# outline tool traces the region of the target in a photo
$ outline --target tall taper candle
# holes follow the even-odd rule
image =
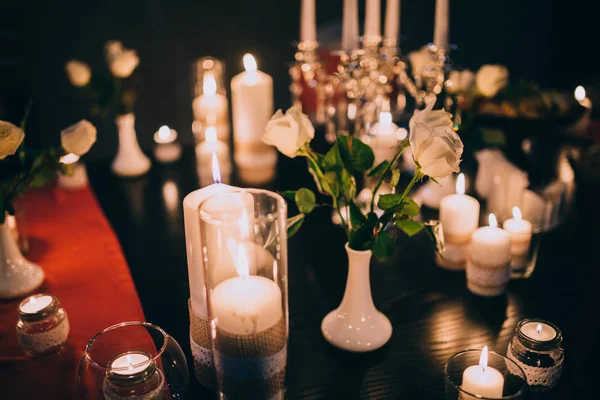
[[[300,41],[317,41],[316,26],[316,19],[315,0],[302,0],[301,7],[300,35]]]
[[[358,0],[344,0],[342,36],[342,44],[341,46],[342,50],[354,50],[358,48],[359,29],[358,10]]]
[[[387,4],[385,14],[384,40],[391,41],[397,41],[399,36],[400,28],[400,0],[387,0]]]
[[[364,30],[364,36],[367,38],[374,38],[381,37],[381,33],[380,20],[381,16],[380,7],[380,0],[367,0],[366,3],[365,19]]]
[[[434,35],[434,45],[440,48],[444,48],[448,47],[449,41],[449,0],[436,0],[435,20]]]

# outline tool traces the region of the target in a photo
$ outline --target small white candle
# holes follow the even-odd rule
[[[351,51],[358,48],[359,33],[358,0],[344,0],[343,11],[342,40],[342,44],[341,46],[342,50]]]
[[[59,188],[66,190],[77,190],[88,186],[88,177],[86,168],[83,163],[78,162],[80,157],[72,153],[70,153],[61,157],[60,162],[64,164],[72,164],[72,175],[64,175],[59,172],[57,182]]]
[[[527,262],[529,250],[531,242],[532,232],[532,224],[527,220],[522,218],[521,210],[516,206],[512,208],[513,218],[510,218],[504,221],[503,225],[503,229],[507,231],[511,236],[511,253],[512,257],[511,264],[513,270],[519,270],[525,268]]]
[[[391,161],[398,150],[399,143],[401,139],[401,135],[405,130],[401,131],[397,125],[392,122],[392,116],[390,112],[381,112],[379,122],[372,126],[372,131],[375,135],[369,141],[375,156],[375,160],[374,164],[377,165],[386,160]]]
[[[199,120],[206,121],[209,123],[215,124],[217,120],[227,118],[227,98],[223,95],[217,92],[217,83],[215,77],[212,72],[206,72],[203,77],[203,94],[197,97],[193,101],[192,106],[194,113],[194,117]]]
[[[501,398],[503,395],[504,377],[499,371],[492,367],[488,366],[488,349],[485,345],[480,356],[479,365],[469,366],[463,373],[463,377],[461,389],[476,396],[470,396],[466,398],[475,399],[479,396],[479,398]]]
[[[181,154],[181,145],[176,142],[177,136],[177,132],[165,125],[162,125],[154,135],[154,140],[157,144],[154,150],[155,157],[159,162],[166,163],[174,162],[180,158]]]
[[[400,4],[400,0],[387,0],[385,16],[384,39],[390,41],[397,42],[400,30],[400,11],[401,7]]]
[[[434,35],[434,45],[440,48],[447,48],[449,44],[449,0],[436,0],[435,18]]]
[[[152,364],[151,359],[147,353],[139,352],[131,352],[127,353],[124,353],[113,360],[110,365],[111,373],[125,376],[137,374],[147,369]]]
[[[214,127],[210,126],[206,129],[205,136],[205,140],[195,147],[198,171],[201,186],[206,186],[212,182],[212,172],[215,159],[218,160],[219,169],[221,174],[221,181],[225,183],[229,183],[231,170],[231,163],[229,157],[229,146],[224,142],[217,140],[217,133]]]
[[[535,322],[529,322],[525,324],[521,327],[521,331],[523,334],[531,339],[538,341],[549,341],[555,338],[557,333],[555,329],[551,326],[542,322],[533,321]]]
[[[21,304],[19,308],[20,311],[25,314],[34,314],[40,312],[51,304],[53,300],[52,296],[47,295],[43,295],[37,297],[31,296],[28,301]]]
[[[374,39],[381,38],[381,34],[380,21],[381,17],[380,12],[381,0],[367,0],[366,3],[365,17],[364,30],[364,37],[370,39]]]
[[[302,0],[301,7],[300,35],[300,42],[309,41],[317,41],[316,24],[316,19],[315,0]]]

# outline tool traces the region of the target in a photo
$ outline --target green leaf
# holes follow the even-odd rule
[[[294,236],[298,231],[302,225],[304,221],[305,215],[303,214],[299,214],[295,216],[287,219],[286,226],[287,224],[287,234],[288,238],[290,238]]]
[[[410,237],[419,232],[423,229],[424,225],[419,222],[412,220],[399,220],[395,222],[396,226],[399,228]]]
[[[379,164],[369,171],[368,176],[371,177],[381,177],[385,172],[389,165],[389,161],[385,160],[383,162]]]
[[[44,168],[36,173],[31,179],[30,184],[31,187],[42,187],[48,184],[56,179],[56,170],[49,168]]]
[[[374,235],[374,230],[377,226],[378,222],[378,218],[376,214],[371,211],[367,216],[367,221],[358,229],[353,231],[350,235],[349,244],[350,248],[360,251],[369,249],[373,241]]]
[[[402,194],[385,194],[379,196],[378,204],[377,205],[380,209],[387,210],[391,208],[399,206],[402,202],[403,198]]]
[[[292,201],[295,201],[296,192],[298,192],[295,190],[291,190],[287,191],[281,192],[281,195],[285,198]]]
[[[349,201],[350,220],[352,229],[355,230],[359,229],[366,221],[367,223],[367,218],[353,200]]]
[[[340,195],[340,187],[338,179],[338,176],[336,172],[331,171],[324,174],[324,177],[322,186],[325,191],[337,199]]]
[[[356,186],[354,178],[349,174],[348,170],[342,169],[340,173],[340,184],[339,182],[340,191],[339,196],[343,195],[347,200],[356,198]]]
[[[307,156],[307,162],[309,171],[313,177],[318,189],[321,193],[328,194],[332,195],[332,189],[329,185],[324,176],[318,164],[314,160]]]
[[[367,171],[373,166],[374,160],[374,155],[372,149],[367,145],[358,139],[350,136],[339,136],[337,140],[340,155],[345,167],[354,175],[355,174]]]
[[[392,172],[392,177],[391,175],[390,183],[391,187],[395,188],[398,184],[400,178],[401,172],[399,169],[394,169]]]
[[[386,231],[381,231],[375,240],[371,249],[373,251],[373,255],[380,261],[384,261],[388,259],[392,256],[394,251],[395,239],[390,236]]]
[[[410,217],[413,217],[419,214],[420,210],[419,206],[418,205],[413,199],[409,197],[405,197],[402,202],[402,205],[401,212],[406,215]]]
[[[344,167],[342,159],[340,155],[339,148],[336,142],[326,154],[323,159],[323,163],[325,170],[330,171],[336,171]]]
[[[316,198],[314,193],[310,190],[305,188],[301,188],[296,192],[295,197],[295,201],[299,211],[304,214],[310,214],[316,205]]]

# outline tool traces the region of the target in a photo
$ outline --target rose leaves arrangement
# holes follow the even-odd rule
[[[435,181],[458,171],[464,145],[452,128],[452,115],[442,110],[433,110],[436,98],[428,98],[426,110],[417,111],[410,121],[410,139],[399,142],[399,149],[391,161],[386,161],[374,166],[374,154],[370,147],[355,137],[340,135],[336,142],[326,154],[319,154],[311,149],[310,143],[314,136],[314,128],[307,116],[294,106],[284,114],[279,110],[268,123],[263,138],[264,142],[274,146],[285,155],[292,158],[299,156],[306,158],[309,171],[313,176],[319,192],[331,198],[331,206],[340,216],[350,248],[358,251],[371,250],[378,260],[387,260],[393,253],[396,238],[389,232],[394,225],[410,236],[426,228],[432,238],[436,238],[436,226],[424,224],[416,219],[420,211],[419,207],[408,195],[414,184],[426,176]],[[310,189],[302,188],[294,191],[283,192],[283,196],[295,202],[300,213],[288,219],[288,237],[293,236],[300,228],[306,216],[321,205],[316,203],[316,195]],[[402,193],[376,195],[382,184],[387,182],[394,189],[398,184],[401,173],[396,163],[407,148],[412,150],[416,170],[411,180]],[[371,203],[366,210],[361,209],[355,200],[357,192],[356,182],[365,175],[377,181],[372,190]]]
[[[107,118],[113,110],[116,115],[122,115],[132,112],[136,97],[132,75],[139,64],[139,59],[135,50],[125,48],[120,41],[110,41],[105,44],[105,56],[111,75],[93,75],[90,66],[82,61],[74,60],[68,61],[65,66],[65,70],[70,83],[74,86],[80,88],[83,95],[94,103],[90,115]]]
[[[17,197],[25,192],[30,188],[41,187],[46,185],[55,180],[58,172],[67,175],[72,174],[72,165],[61,163],[61,158],[65,155],[71,153],[81,156],[87,153],[96,140],[96,128],[90,122],[83,120],[64,129],[61,133],[61,147],[50,147],[42,150],[25,148],[25,123],[27,116],[27,111],[20,128],[6,121],[0,121],[0,224],[4,223],[6,213],[14,214],[13,202]]]

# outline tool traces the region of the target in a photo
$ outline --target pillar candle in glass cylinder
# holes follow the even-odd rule
[[[258,70],[256,61],[250,53],[243,56],[245,71],[235,76],[231,81],[232,99],[232,112],[234,132],[234,145],[235,149],[234,160],[239,168],[238,172],[243,182],[258,184],[267,182],[274,178],[277,159],[276,149],[261,142],[267,124],[273,113],[273,81],[270,76]]]
[[[497,221],[494,214],[489,214],[489,227],[481,227],[474,231],[471,238],[470,251],[466,267],[467,287],[472,293],[483,296],[497,296],[504,292],[506,283],[510,280],[510,272],[511,246],[510,235],[502,229],[497,227]]]
[[[504,221],[503,225],[503,229],[509,233],[511,237],[511,253],[512,257],[511,262],[511,267],[513,272],[518,272],[524,270],[527,265],[529,257],[529,251],[531,243],[532,233],[532,224],[527,220],[522,218],[521,210],[515,206],[512,211],[513,217]]]
[[[478,226],[480,206],[479,202],[471,196],[465,195],[465,181],[464,174],[460,173],[457,179],[456,186],[456,194],[443,197],[440,203],[439,211],[440,215],[440,221],[444,234],[445,249],[443,257],[436,253],[436,261],[438,265],[444,268],[455,270],[462,270],[465,268],[469,243],[473,232]]]
[[[485,345],[480,356],[479,365],[473,365],[464,370],[461,389],[476,396],[465,395],[460,399],[468,400],[466,399],[489,398],[502,398],[503,394],[504,378],[500,372],[494,368],[488,365],[488,349]]]

